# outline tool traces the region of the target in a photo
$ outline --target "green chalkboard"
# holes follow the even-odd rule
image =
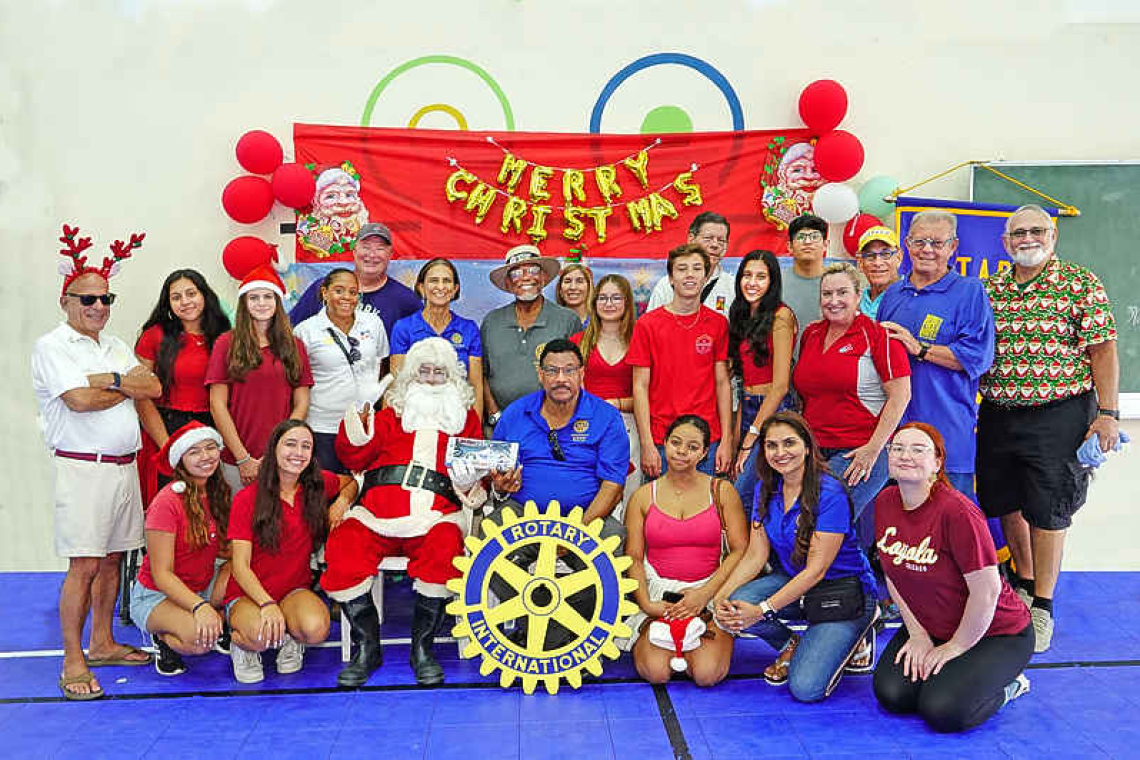
[[[1072,163],[1039,164],[993,163],[994,168],[1080,210],[1079,217],[1059,217],[1058,256],[1082,264],[1096,273],[1107,289],[1117,323],[1122,392],[1140,393],[1140,163],[1107,162],[1086,164]],[[974,201],[1017,205],[1032,203],[1051,206],[1034,195],[984,169],[974,167],[972,181]]]

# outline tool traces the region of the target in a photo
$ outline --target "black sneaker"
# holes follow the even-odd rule
[[[231,634],[229,624],[225,622],[222,633],[213,645],[213,651],[224,655],[229,656],[231,651]]]
[[[181,655],[175,651],[160,638],[152,634],[152,642],[158,652],[155,661],[155,668],[157,673],[163,676],[176,676],[186,672],[186,667]]]

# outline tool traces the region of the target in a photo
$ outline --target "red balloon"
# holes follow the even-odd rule
[[[276,259],[276,248],[257,237],[251,236],[242,236],[232,240],[225,246],[222,256],[222,263],[227,272],[235,279],[240,281],[254,269],[260,266],[267,265]]]
[[[236,156],[240,165],[249,172],[256,174],[270,174],[281,165],[283,158],[283,150],[277,139],[268,132],[261,130],[252,130],[243,135],[239,140],[236,146]]]
[[[858,252],[858,241],[862,234],[872,227],[883,224],[878,218],[871,214],[861,213],[844,223],[843,230],[843,243],[846,250],[850,255],[855,256]]]
[[[271,183],[273,194],[282,204],[291,208],[299,209],[309,205],[312,201],[315,190],[315,179],[312,173],[304,166],[298,163],[286,163],[277,168],[273,175]]]
[[[274,195],[269,182],[263,178],[250,175],[234,178],[225,188],[222,195],[222,204],[227,214],[236,221],[248,224],[258,222],[267,216],[274,202]]]
[[[843,182],[856,175],[864,163],[864,150],[859,140],[852,134],[843,130],[834,130],[820,137],[815,147],[814,160],[817,171],[823,177],[832,182]]]
[[[822,134],[834,129],[842,120],[846,113],[848,103],[846,91],[838,82],[828,79],[823,79],[810,83],[802,92],[799,99],[799,113],[804,123],[817,134]]]

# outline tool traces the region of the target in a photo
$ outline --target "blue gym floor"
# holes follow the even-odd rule
[[[869,676],[847,676],[829,700],[815,706],[795,703],[784,688],[768,686],[759,674],[775,655],[759,640],[739,640],[729,679],[712,689],[697,689],[683,679],[657,690],[639,681],[627,656],[605,663],[604,674],[576,691],[563,683],[557,695],[500,689],[496,674],[480,677],[477,660],[459,660],[454,643],[438,643],[435,650],[448,675],[445,687],[417,689],[407,662],[407,645],[387,645],[385,664],[361,691],[338,691],[339,648],[309,649],[302,673],[278,677],[268,656],[264,683],[245,687],[233,681],[229,658],[216,654],[187,659],[188,673],[165,679],[149,667],[102,668],[96,672],[111,698],[89,703],[63,703],[56,684],[61,662],[56,603],[61,574],[0,574],[0,599],[7,600],[0,621],[0,756],[26,758],[211,758],[250,757],[347,759],[352,757],[411,758],[527,758],[639,758],[818,758],[860,755],[899,758],[1140,758],[1140,662],[1140,573],[1063,573],[1057,593],[1057,631],[1051,651],[1036,657],[1030,667],[1031,691],[979,728],[961,735],[934,735],[919,719],[888,715],[875,704]],[[405,582],[387,588],[384,637],[407,638],[411,592]],[[140,632],[129,626],[116,632],[121,643],[143,644]],[[879,649],[893,631],[880,634]]]

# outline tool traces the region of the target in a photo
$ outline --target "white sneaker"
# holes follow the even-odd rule
[[[1052,614],[1045,609],[1033,606],[1030,610],[1032,623],[1035,635],[1035,642],[1034,653],[1041,653],[1050,649],[1054,630],[1054,620]]]
[[[291,674],[300,671],[303,665],[303,659],[306,645],[297,641],[290,635],[286,633],[276,655],[276,666],[278,674]]]
[[[247,684],[258,683],[264,680],[264,672],[260,653],[242,649],[235,644],[231,644],[230,654],[233,666],[234,676],[238,682]]]
[[[1030,680],[1023,673],[1018,675],[1016,679],[1005,688],[1006,696],[1005,702],[1008,703],[1029,692],[1030,690]]]

